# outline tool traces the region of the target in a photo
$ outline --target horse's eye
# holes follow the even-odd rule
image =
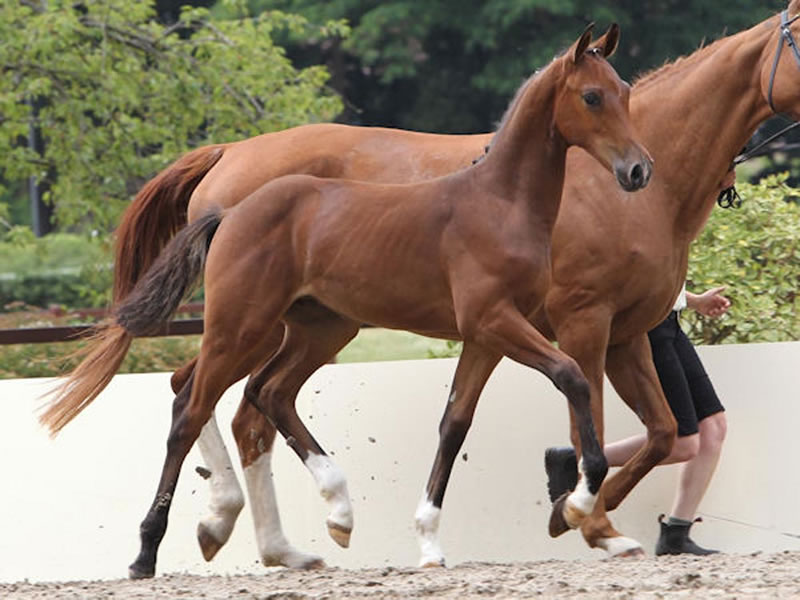
[[[598,107],[601,103],[601,97],[597,92],[591,91],[583,94],[583,99],[587,106],[592,107]]]

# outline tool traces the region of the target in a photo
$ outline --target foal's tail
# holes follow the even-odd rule
[[[77,354],[84,356],[82,361],[58,388],[50,392],[54,397],[39,417],[40,422],[54,436],[79,413],[90,404],[109,383],[121,364],[135,336],[153,333],[174,314],[181,301],[191,290],[202,274],[209,246],[222,217],[220,212],[207,215],[186,227],[174,237],[125,299],[112,310],[112,317],[106,322],[97,326],[89,344]]]
[[[120,302],[133,289],[138,280],[154,262],[171,237],[187,224],[187,209],[191,195],[199,183],[223,155],[224,145],[212,145],[199,148],[184,155],[145,184],[125,211],[116,232],[115,259],[113,294],[113,302]]]

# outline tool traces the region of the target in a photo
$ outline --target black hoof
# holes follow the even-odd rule
[[[571,447],[553,447],[547,449],[545,453],[545,467],[548,479],[547,483],[550,500],[554,503],[563,495],[575,489],[578,479],[578,473],[577,460],[575,450]]]
[[[134,580],[141,579],[146,579],[154,577],[155,573],[155,568],[146,568],[139,566],[135,563],[134,563],[129,566],[128,570],[128,574],[129,578]]]

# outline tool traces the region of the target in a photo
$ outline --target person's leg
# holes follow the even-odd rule
[[[700,421],[699,426],[699,449],[696,456],[680,466],[680,471],[678,487],[671,510],[671,516],[691,522],[697,513],[697,509],[709,486],[720,456],[727,426],[725,412],[718,412]]]
[[[644,445],[646,434],[638,434],[615,442],[607,443],[604,447],[604,453],[610,467],[620,467],[637,451]],[[689,435],[677,437],[671,452],[659,465],[682,463],[689,461],[698,455],[701,445],[701,432]]]
[[[695,521],[696,512],[707,490],[719,459],[726,431],[726,421],[723,408],[694,347],[679,326],[674,341],[674,350],[679,358],[684,380],[688,388],[699,440],[699,446],[696,456],[681,465],[678,484],[670,517],[664,524],[659,517],[661,534],[656,546],[656,555],[685,553],[704,555],[717,552],[698,546],[689,536],[689,529]]]

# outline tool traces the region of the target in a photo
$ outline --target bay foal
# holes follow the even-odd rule
[[[384,185],[292,175],[268,183],[230,211],[213,210],[179,233],[115,312],[115,319],[100,330],[90,355],[76,368],[41,419],[55,432],[77,414],[113,374],[133,335],[144,333],[171,315],[189,285],[205,270],[206,330],[196,367],[175,401],[165,463],[154,502],[141,526],[141,552],[130,568],[131,577],[151,577],[181,465],[222,393],[233,383],[256,369],[271,349],[266,334],[281,320],[287,329],[279,350],[247,383],[245,397],[275,425],[312,474],[331,509],[327,523],[332,539],[346,547],[354,521],[344,477],[297,417],[294,406],[296,394],[307,378],[355,336],[361,322],[413,331],[431,336],[465,340],[440,430],[440,445],[416,518],[424,565],[444,563],[438,540],[438,521],[448,478],[486,380],[503,354],[544,373],[566,395],[575,418],[583,456],[581,485],[568,498],[556,519],[577,528],[589,513],[605,510],[597,499],[607,467],[592,424],[588,385],[576,362],[550,344],[527,319],[541,305],[550,281],[550,238],[559,208],[568,146],[577,145],[589,151],[629,192],[647,185],[652,162],[629,126],[627,110],[629,89],[604,59],[616,44],[616,28],[603,48],[589,48],[589,29],[561,56],[522,86],[494,138],[489,155],[473,167],[445,177],[413,185]]]

